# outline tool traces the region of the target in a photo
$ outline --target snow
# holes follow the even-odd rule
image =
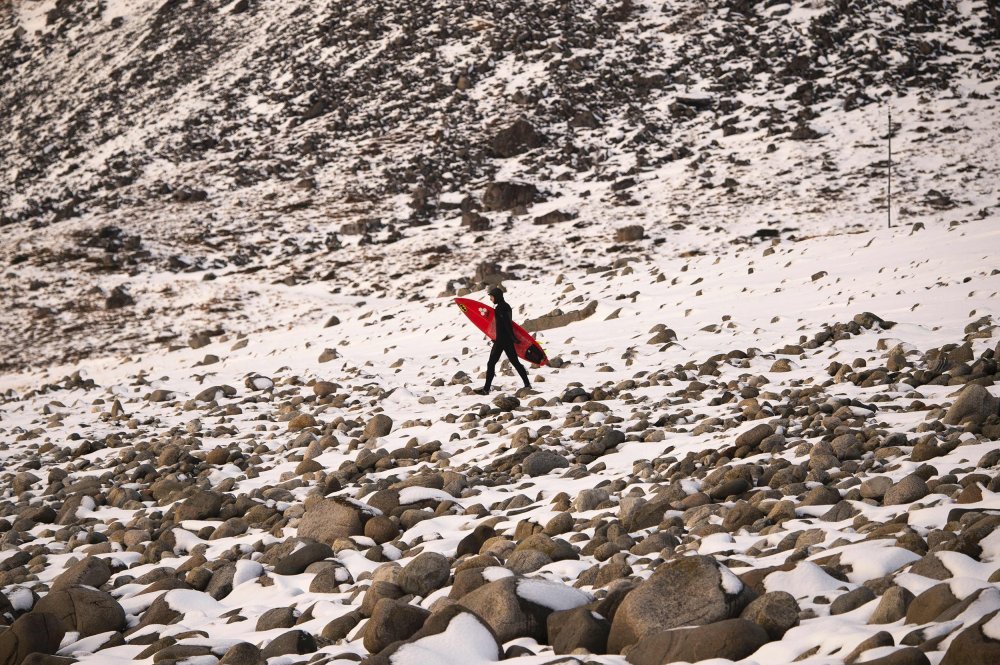
[[[426,500],[449,501],[456,501],[455,497],[441,490],[426,487],[414,486],[402,488],[399,492],[399,501],[400,505],[406,505]]]
[[[720,566],[719,570],[721,579],[720,580],[722,590],[728,595],[737,595],[742,591],[744,586],[741,580],[730,570],[724,566]]]
[[[776,571],[766,577],[764,583],[768,592],[779,591],[786,591],[798,599],[853,588],[857,585],[843,582],[832,577],[815,564],[808,562],[803,562],[790,571]]]
[[[533,579],[520,579],[517,585],[517,592],[518,596],[533,603],[558,611],[572,609],[590,602],[591,598],[588,594],[562,584]]]
[[[493,53],[496,17],[453,16],[432,47],[401,68],[447,90],[438,106],[422,106],[398,89],[353,98],[340,77],[384,68],[397,40],[418,39],[390,11],[377,18],[350,4],[254,3],[253,21],[229,15],[230,1],[210,18],[234,46],[206,74],[162,92],[161,113],[120,113],[128,121],[73,128],[60,111],[39,127],[20,114],[0,134],[2,213],[42,212],[27,221],[0,226],[0,260],[5,266],[3,360],[20,363],[0,371],[0,462],[9,473],[37,460],[42,480],[15,501],[46,502],[49,468],[100,480],[105,501],[84,500],[77,523],[114,541],[96,555],[116,563],[111,588],[133,623],[160,594],[184,616],[175,626],[148,628],[143,634],[204,631],[213,650],[238,639],[262,644],[278,635],[251,630],[262,613],[277,606],[312,611],[311,633],[358,606],[372,575],[388,578],[418,550],[453,555],[461,538],[485,522],[510,541],[522,520],[545,525],[556,513],[555,496],[625,480],[612,502],[677,485],[688,495],[709,489],[703,478],[712,466],[805,461],[794,449],[743,460],[700,460],[697,478],[666,473],[664,458],[724,450],[757,420],[743,420],[737,401],[709,403],[726,389],[738,394],[761,376],[758,399],[777,413],[791,391],[818,386],[831,406],[848,397],[879,408],[847,407],[865,428],[921,436],[930,411],[954,400],[955,386],[827,384],[830,361],[882,366],[886,349],[899,344],[918,365],[928,349],[963,342],[970,320],[1000,317],[996,182],[996,76],[962,64],[946,91],[894,88],[877,76],[865,94],[892,102],[900,185],[892,203],[897,227],[884,226],[884,103],[845,111],[842,93],[811,105],[816,141],[790,142],[784,127],[761,124],[770,110],[791,122],[804,107],[792,98],[799,83],[779,80],[776,60],[754,75],[754,88],[720,95],[714,76],[690,70],[675,54],[697,63],[732,25],[731,12],[685,2],[637,4],[618,39],[597,35],[591,48],[566,48],[554,37],[534,51]],[[898,644],[910,627],[867,626],[871,606],[832,618],[826,600],[883,575],[916,594],[940,582],[901,570],[921,558],[889,537],[870,541],[860,521],[822,522],[818,505],[767,531],[685,535],[677,553],[714,556],[727,594],[743,589],[734,573],[796,561],[795,570],[769,574],[764,587],[793,593],[810,619],[747,659],[746,665],[780,665],[818,648],[804,663],[838,663],[861,641],[886,628]],[[400,489],[401,505],[430,501],[452,504],[379,547],[363,536],[337,541],[335,558],[354,579],[336,594],[309,592],[314,574],[275,575],[261,554],[296,533],[297,511],[326,474],[349,473],[362,448],[390,451],[439,441],[437,458],[393,460],[332,493],[351,501],[429,470],[470,482],[458,495],[419,486]],[[3,94],[28,95],[36,87],[67,108],[98,107],[59,91],[103,90],[112,72],[134,72],[139,52],[167,76],[175,42],[165,39],[145,53],[141,40],[184,32],[148,28],[163,0],[108,0],[94,20],[59,34],[45,20],[55,1],[14,3],[0,42],[17,26],[26,28],[24,56],[52,53],[11,73]],[[479,381],[486,354],[481,336],[456,315],[447,288],[493,258],[517,276],[504,281],[520,320],[597,301],[596,315],[538,336],[561,367],[529,370],[536,389],[513,413],[500,414],[454,379],[460,371]],[[260,502],[268,488],[281,491],[264,504],[287,515],[282,530],[255,526],[239,537],[206,541],[196,532],[220,524],[215,518],[174,525],[175,555],[152,563],[112,539],[118,527],[141,530],[171,505],[150,499],[147,480],[118,474],[132,454],[156,453],[172,439],[189,441],[197,460],[214,448],[231,448],[243,458],[192,474],[158,468],[157,473]],[[598,128],[568,127],[561,108],[569,56],[602,76],[631,74],[607,64],[634,58],[636,35],[653,40],[642,69],[679,75],[624,111],[592,101]],[[959,620],[929,627],[928,634],[954,635],[1000,605],[991,577],[1000,561],[1000,535],[989,534],[978,561],[957,552],[939,552],[956,597],[980,596]],[[137,595],[145,586],[128,581],[162,566],[177,568],[196,550],[211,560],[237,559],[232,593],[217,601],[193,589]],[[444,633],[402,648],[394,663],[492,663],[500,656],[479,623],[463,614]],[[578,406],[554,400],[570,385],[605,387],[750,348],[752,357],[719,362],[718,377],[693,371],[601,400],[609,409],[566,427]],[[519,595],[557,610],[580,606],[591,597],[572,585],[599,560],[582,553],[518,578]],[[89,546],[55,535],[63,526],[37,524],[24,548],[48,548],[33,579],[2,590],[19,613]],[[446,154],[457,145],[486,145],[495,131],[523,112],[551,141],[533,155],[486,159],[469,174]],[[933,494],[912,507],[850,502],[864,518],[883,523],[903,517],[920,536],[944,526],[953,508],[1000,511],[1000,495],[984,489],[982,502],[958,505],[949,494]],[[467,233],[457,206],[502,179],[532,182],[547,193],[526,215],[485,211],[491,230]],[[571,462],[571,470],[533,479],[489,472],[521,426]],[[811,53],[810,20],[829,10],[827,2],[756,7],[767,35]],[[110,224],[140,236],[149,256],[124,270],[92,271],[106,253],[77,241]],[[328,88],[358,103],[342,121],[337,111],[299,123],[314,90],[300,56],[331,74]],[[865,310],[898,323],[796,353],[778,352]],[[966,431],[953,451],[931,461],[938,474],[964,475],[997,444]],[[427,226],[411,225],[409,178],[424,166],[442,193]],[[130,645],[93,653],[99,639],[70,636],[62,651],[92,665],[125,665],[145,647]],[[575,433],[610,424],[631,438],[594,462],[578,462]],[[389,242],[387,228],[365,239],[341,233],[342,250],[307,249],[344,224],[369,218],[392,222],[403,237]],[[944,58],[988,66],[981,44],[942,24],[924,36],[957,51]],[[859,65],[835,49],[814,61],[819,88],[841,85]],[[901,0],[872,7],[871,25],[892,26],[887,62],[901,64]],[[368,42],[321,43],[332,23],[370,20],[385,28]],[[221,144],[188,161],[171,150],[199,120]],[[678,96],[741,102],[744,108],[706,111],[685,122],[669,110]],[[896,481],[921,466],[904,455],[865,462],[856,479],[879,474]],[[620,509],[589,512],[565,538],[580,551]],[[54,223],[42,200],[88,191],[81,215]],[[139,159],[134,183],[110,188],[104,172],[120,153]],[[154,192],[160,184],[199,186],[212,197],[205,205],[175,202]],[[302,440],[285,428],[286,407],[313,413],[322,424]],[[136,313],[106,311],[101,295],[124,283],[137,300]],[[394,418],[393,432],[377,441],[361,441],[362,424],[379,411]],[[218,409],[187,401],[214,384],[238,388]],[[321,404],[309,386],[318,379],[341,383],[344,403]],[[255,58],[271,43],[294,44],[257,77]],[[808,551],[775,548],[792,533],[820,529]],[[531,218],[555,210],[573,212],[577,219],[552,228],[534,225]],[[624,549],[618,557],[644,580],[657,565]],[[678,344],[664,348],[646,343],[657,323],[675,329]],[[111,485],[144,493],[139,504],[107,505]],[[649,238],[632,244],[613,241],[615,230],[642,223]],[[722,72],[752,71],[754,57],[737,54],[717,64]],[[219,328],[223,331],[199,350],[185,344],[191,332]],[[539,655],[511,661],[524,665],[552,661],[551,648],[522,639]],[[611,184],[634,176],[633,205],[617,199]],[[232,164],[274,175],[246,184],[233,177]],[[367,655],[360,639],[349,639],[323,653]],[[925,200],[930,189],[950,194],[956,207],[937,210]],[[817,563],[837,555],[848,583],[827,575]],[[775,243],[745,241],[758,228],[785,229]],[[792,441],[817,442],[793,420],[780,430]],[[866,27],[846,38],[861,53],[877,34]],[[963,0],[954,8],[975,27],[981,4]],[[154,387],[176,392],[179,404],[145,402]],[[63,387],[64,377],[79,369],[96,388]],[[975,357],[996,345],[996,332],[970,341]],[[602,0],[577,9],[585,22],[612,5]],[[295,473],[306,449],[319,464],[322,472]],[[713,384],[700,398],[682,399],[694,379]],[[452,91],[457,72],[475,73],[470,90]],[[167,269],[172,255],[202,266],[189,272]],[[515,575],[496,565],[482,570],[488,582]],[[522,509],[494,509],[517,494],[528,500]],[[428,609],[450,593],[447,585],[423,599]],[[721,122],[731,120],[748,131],[724,137]],[[496,383],[509,394],[517,379],[501,371]],[[682,146],[690,156],[661,162],[657,157]],[[705,418],[720,419],[713,432],[692,433]],[[777,358],[792,360],[792,373],[770,371]],[[111,400],[121,399],[126,418],[110,418]],[[237,98],[235,119],[221,112],[228,98]],[[515,92],[540,97],[539,103],[514,103]],[[84,442],[96,444],[92,453],[66,455]],[[316,362],[326,347],[340,354],[333,362]],[[247,619],[230,625],[222,615],[233,609]],[[594,662],[621,665],[622,657],[599,655]],[[305,147],[317,136],[332,141],[313,151]],[[316,180],[316,189],[295,188],[304,176]],[[37,146],[18,128],[38,128]],[[53,164],[35,172],[36,152]],[[939,663],[947,640],[927,656]],[[1,563],[23,550],[0,551]]]
[[[514,573],[509,569],[497,566],[491,566],[483,569],[481,573],[484,579],[489,582],[494,582],[504,578],[514,576]]]
[[[394,665],[471,665],[498,661],[501,654],[491,633],[476,617],[468,613],[460,613],[454,617],[442,633],[429,636],[403,646],[393,654],[391,661]]]
[[[1000,613],[997,613],[988,621],[983,624],[982,629],[983,635],[987,638],[996,641],[1000,641]]]

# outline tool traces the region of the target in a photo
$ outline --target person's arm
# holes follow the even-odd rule
[[[495,313],[496,325],[496,342],[513,342],[514,338],[512,326],[512,316],[510,306],[505,303],[497,308]]]

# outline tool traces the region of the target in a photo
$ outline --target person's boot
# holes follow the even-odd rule
[[[475,389],[474,388],[473,392],[478,395],[482,395],[484,396],[488,394],[489,393],[489,389],[484,387],[485,388]]]

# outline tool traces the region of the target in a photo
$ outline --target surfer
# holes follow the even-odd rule
[[[493,287],[488,292],[489,297],[495,308],[496,337],[491,349],[484,388],[474,391],[478,394],[485,395],[489,393],[495,373],[495,367],[502,353],[505,353],[508,359],[523,381],[524,387],[530,389],[530,383],[525,369],[517,357],[514,345],[515,340],[513,330],[512,311],[510,306],[504,299],[502,290],[498,287]]]

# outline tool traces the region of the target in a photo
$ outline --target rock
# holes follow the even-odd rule
[[[296,612],[293,608],[287,607],[277,607],[266,611],[258,618],[255,629],[257,632],[278,629],[290,628],[294,626],[298,617]]]
[[[361,535],[363,531],[363,520],[367,517],[361,507],[343,498],[335,497],[328,499],[319,499],[306,502],[306,510],[298,525],[297,535],[301,538],[310,538],[320,543],[332,545],[337,538]]]
[[[514,573],[524,575],[535,571],[553,562],[551,558],[543,552],[535,550],[521,550],[512,552],[505,562],[505,567]]]
[[[913,594],[905,588],[897,586],[893,586],[885,591],[878,605],[868,621],[869,625],[893,623],[905,617],[909,606],[914,598]]]
[[[1000,632],[997,625],[1000,621],[1000,612],[994,611],[961,632],[955,637],[939,665],[990,665],[1000,662],[1000,641],[997,637]]]
[[[389,518],[383,515],[372,516],[365,524],[364,531],[365,536],[373,539],[376,543],[381,544],[391,541],[399,535],[400,531],[397,525]]]
[[[989,416],[1000,414],[1000,398],[994,396],[984,387],[978,384],[970,383],[964,387],[941,421],[947,425],[958,425],[965,421],[969,421],[977,425],[982,425]]]
[[[50,586],[50,592],[75,586],[82,585],[98,588],[108,582],[112,573],[110,567],[105,559],[89,555],[58,575]]]
[[[34,653],[55,655],[66,632],[62,621],[55,615],[33,611],[18,618],[9,629],[0,634],[0,663],[7,665],[16,665],[23,662],[28,655]]]
[[[159,597],[146,609],[137,625],[129,629],[129,633],[137,631],[147,626],[158,624],[169,625],[184,615],[173,609],[167,601],[164,594]]]
[[[506,211],[521,207],[527,207],[539,200],[539,193],[535,185],[507,182],[494,182],[487,186],[482,198],[482,203],[485,210],[490,211]]]
[[[723,520],[722,527],[727,531],[733,533],[744,527],[748,527],[758,520],[766,517],[757,507],[745,501],[740,500],[727,512]]]
[[[387,436],[391,431],[393,426],[393,422],[391,418],[384,414],[377,414],[369,420],[365,427],[363,435],[364,439],[370,439]]]
[[[78,662],[75,658],[46,654],[35,652],[27,656],[21,663],[21,665],[73,665]]]
[[[953,575],[950,571],[937,556],[935,552],[928,552],[921,560],[914,563],[910,568],[909,572],[933,579],[940,580],[950,579]]]
[[[208,584],[205,588],[205,593],[217,600],[224,598],[232,591],[234,584],[237,568],[235,564],[228,562],[213,570]]]
[[[514,551],[534,550],[542,552],[554,561],[567,560],[574,560],[579,558],[579,556],[569,543],[563,539],[550,537],[543,533],[535,533],[523,539],[516,547]]]
[[[883,505],[899,505],[911,503],[920,499],[929,494],[929,489],[924,479],[914,473],[905,477],[888,489],[885,494],[883,500]]]
[[[595,300],[590,302],[583,308],[566,312],[556,310],[557,313],[553,313],[536,318],[527,320],[523,323],[523,327],[528,331],[534,333],[564,327],[568,325],[588,318],[596,312],[599,303]]]
[[[219,662],[219,665],[266,665],[266,661],[262,657],[261,650],[256,646],[247,642],[241,642],[229,648],[223,657]]]
[[[869,499],[882,499],[887,491],[892,487],[893,483],[891,479],[885,476],[874,476],[863,481],[860,487],[861,497]]]
[[[321,399],[335,393],[338,389],[337,384],[325,381],[318,381],[313,384],[313,392],[317,398]]]
[[[423,597],[444,586],[450,577],[450,565],[447,558],[437,552],[422,552],[407,564],[400,573],[397,583],[405,592]]]
[[[919,624],[929,623],[933,621],[946,610],[957,604],[960,600],[951,592],[951,584],[943,583],[934,586],[917,595],[910,604],[906,614],[906,623]]]
[[[178,505],[175,510],[175,521],[180,522],[187,520],[205,520],[219,517],[224,499],[222,493],[207,491],[198,491]]]
[[[774,429],[770,424],[762,423],[755,426],[739,435],[734,442],[737,448],[745,446],[752,448],[756,448],[765,439],[775,433]]]
[[[530,637],[540,642],[546,641],[546,624],[548,616],[554,611],[566,610],[586,604],[590,600],[587,595],[571,587],[547,581],[512,577],[507,577],[479,587],[459,599],[458,603],[480,617],[495,633],[501,643],[520,637]]]
[[[608,645],[610,653],[620,653],[648,633],[679,627],[703,625],[735,617],[753,600],[754,594],[733,573],[710,557],[692,556],[669,561],[659,566],[651,577],[627,595],[615,614]]]
[[[547,618],[547,627],[548,643],[551,644],[556,654],[571,654],[577,649],[582,648],[593,654],[606,654],[610,623],[603,617],[597,616],[589,608],[580,607],[568,610],[554,612]]]
[[[923,651],[915,647],[906,647],[881,657],[864,661],[862,665],[930,665],[930,661]]]
[[[766,593],[753,601],[741,613],[740,618],[748,620],[764,628],[771,640],[780,640],[789,629],[798,625],[800,608],[796,600],[790,593],[780,591]]]
[[[553,470],[556,469],[569,467],[569,461],[563,456],[548,450],[542,450],[530,454],[522,461],[522,471],[529,476],[535,477],[547,474]]]
[[[329,565],[324,567],[318,572],[310,583],[309,590],[312,593],[338,593],[341,589],[341,585],[352,581],[348,569],[344,568],[339,565]]]
[[[321,635],[324,639],[336,642],[345,639],[364,618],[359,610],[352,610],[330,621],[323,629]]]
[[[394,642],[408,639],[419,630],[430,615],[429,611],[417,606],[396,599],[382,598],[377,602],[371,617],[365,627],[363,642],[366,649],[371,653],[378,653]]]
[[[300,413],[287,422],[287,427],[288,431],[293,432],[300,431],[304,429],[317,426],[317,421],[315,417],[307,413]]]
[[[334,550],[325,543],[315,542],[306,544],[280,559],[274,566],[274,573],[282,575],[297,575],[303,573],[310,564],[334,557]]]
[[[261,652],[261,657],[266,660],[276,656],[291,654],[303,655],[315,652],[317,648],[316,641],[310,633],[300,630],[293,630],[282,634],[270,642]]]
[[[478,526],[470,533],[461,539],[456,549],[456,556],[460,557],[469,554],[478,554],[486,541],[497,535],[493,527],[483,524]]]
[[[615,236],[615,241],[620,243],[633,242],[643,240],[645,236],[644,227],[640,225],[631,225],[616,229]]]
[[[461,605],[451,605],[431,615],[420,629],[407,641],[395,643],[367,661],[371,665],[390,665],[392,657],[398,654],[398,660],[405,662],[436,663],[454,662],[457,654],[467,662],[495,662],[502,658],[503,650],[495,632],[484,620]]]
[[[831,487],[824,485],[820,485],[819,487],[815,487],[808,491],[799,503],[800,506],[833,506],[840,502],[840,492]]]
[[[33,611],[51,614],[59,618],[67,631],[77,631],[83,638],[106,632],[124,630],[126,617],[123,608],[109,593],[83,586],[74,586],[50,592],[39,600]]]
[[[508,127],[502,130],[495,135],[491,143],[492,151],[501,158],[509,158],[523,153],[543,145],[544,139],[527,120],[520,118]]]
[[[868,603],[877,597],[875,593],[867,587],[862,585],[837,597],[830,606],[830,615],[836,615],[843,614],[854,610]]]
[[[627,661],[634,665],[661,665],[680,661],[695,662],[710,659],[725,659],[736,661],[748,657],[771,640],[763,628],[748,620],[738,618],[725,620],[697,627],[666,630],[656,630],[648,634],[626,651]]]

